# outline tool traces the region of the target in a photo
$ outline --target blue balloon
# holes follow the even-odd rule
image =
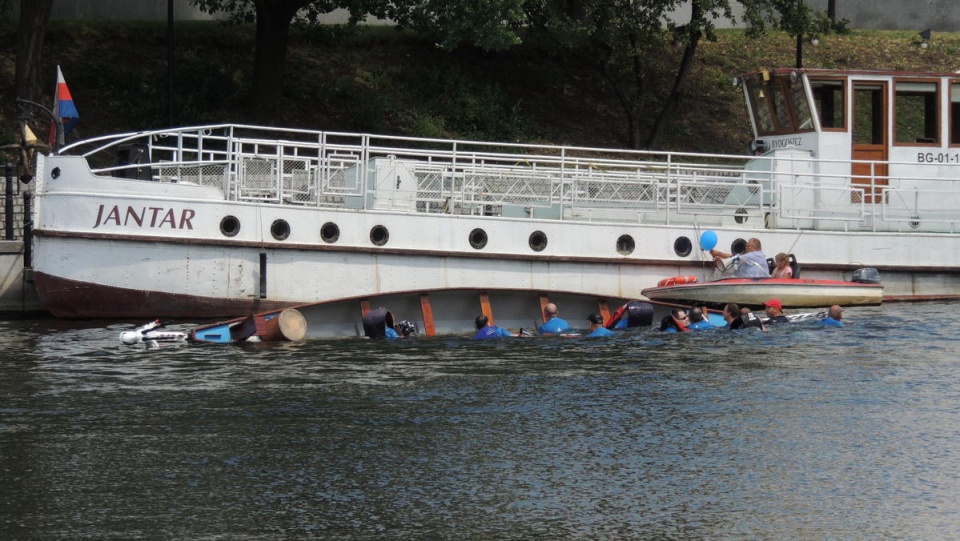
[[[707,230],[702,233],[700,237],[700,245],[701,249],[707,251],[713,249],[717,244],[718,238],[716,233],[711,230]]]

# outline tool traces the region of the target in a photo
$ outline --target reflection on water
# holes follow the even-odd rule
[[[398,538],[690,538],[948,538],[960,536],[956,518],[960,512],[960,388],[956,376],[960,323],[949,317],[956,304],[893,305],[847,310],[848,327],[830,330],[804,325],[758,333],[624,333],[610,340],[540,339],[475,342],[466,337],[419,338],[394,342],[351,340],[296,344],[166,345],[152,350],[120,346],[116,336],[129,325],[49,321],[0,322],[0,394],[0,538]]]

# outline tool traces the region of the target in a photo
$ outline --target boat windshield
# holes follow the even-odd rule
[[[814,130],[811,108],[805,91],[803,79],[796,71],[782,73],[765,71],[744,78],[757,136],[809,132]]]

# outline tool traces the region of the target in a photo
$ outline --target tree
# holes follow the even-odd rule
[[[225,13],[231,22],[256,22],[255,52],[252,88],[249,96],[251,109],[256,117],[264,119],[269,118],[278,111],[282,100],[282,85],[290,27],[299,14],[302,21],[315,24],[320,16],[339,8],[347,8],[351,13],[351,22],[358,20],[365,10],[365,0],[191,0],[191,4],[210,14]]]
[[[47,26],[52,10],[53,0],[20,0],[20,15],[17,42],[16,70],[15,75],[16,97],[36,102],[40,102],[41,90],[40,78],[41,56]]]
[[[661,109],[647,141],[647,148],[656,149],[660,147],[668,125],[677,109],[683,94],[690,71],[693,65],[696,53],[700,41],[704,36],[711,40],[715,39],[713,20],[720,12],[729,20],[734,20],[730,6],[724,2],[697,0],[691,0],[691,14],[689,24],[678,27],[672,27],[675,40],[684,45],[684,49],[671,91]]]
[[[395,21],[435,35],[439,45],[450,50],[460,43],[468,43],[488,49],[505,48],[529,33],[551,42],[565,57],[596,73],[622,108],[627,121],[626,136],[631,148],[655,148],[660,145],[671,117],[679,104],[701,39],[714,39],[713,19],[719,18],[733,19],[730,0],[485,0],[466,2],[451,0],[408,0],[390,3],[395,7],[401,4],[404,8],[390,15]],[[670,49],[674,43],[683,47],[668,97],[658,105],[659,94],[648,87],[653,74],[668,68],[666,63],[675,56]],[[674,21],[678,9],[690,4],[690,18],[682,24]],[[644,136],[644,117],[657,117],[653,130]]]
[[[746,7],[745,16],[751,25],[751,32],[756,35],[762,35],[768,27],[783,31],[796,38],[796,68],[803,67],[802,55],[804,38],[833,33],[843,33],[847,31],[848,20],[835,21],[826,12],[813,10],[802,0],[738,0]]]

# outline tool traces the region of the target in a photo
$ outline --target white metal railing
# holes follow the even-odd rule
[[[85,156],[96,174],[136,178],[145,181],[200,184],[220,188],[225,199],[305,206],[406,209],[412,212],[480,214],[655,223],[740,224],[757,215],[770,227],[879,230],[952,231],[960,222],[960,181],[955,173],[939,174],[938,178],[886,177],[872,173],[851,182],[852,161],[821,161],[811,166],[811,159],[633,151],[500,143],[489,143],[268,128],[237,125],[219,125],[93,138],[66,147],[60,152]],[[397,168],[388,208],[379,199],[391,164]],[[412,204],[397,207],[398,200]]]

